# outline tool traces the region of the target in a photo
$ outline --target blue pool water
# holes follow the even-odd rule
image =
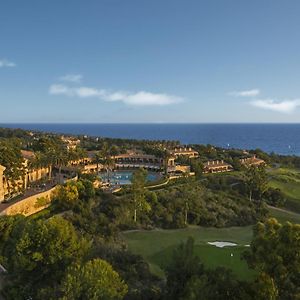
[[[116,185],[126,185],[131,184],[131,180],[133,175],[133,171],[116,171],[114,172],[110,172],[109,175],[109,179],[111,184]],[[151,182],[156,180],[159,178],[159,174],[155,173],[148,173],[147,176],[147,180]],[[100,176],[102,180],[107,182],[108,178],[108,176],[106,172],[105,173],[101,173]]]

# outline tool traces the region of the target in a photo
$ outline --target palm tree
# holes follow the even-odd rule
[[[100,152],[100,157],[101,155],[102,162],[105,167],[107,174],[107,179],[109,183],[110,178],[109,171],[113,168],[114,164],[114,159],[112,159],[110,152],[110,150],[108,144],[105,142],[102,147],[101,151]]]
[[[59,171],[59,179],[60,183],[62,183],[61,180],[62,167],[66,165],[69,161],[69,159],[68,154],[66,149],[60,147],[57,149],[56,156],[56,163],[58,167]]]
[[[164,168],[164,172],[167,177],[168,174],[168,164],[170,157],[171,159],[171,153],[167,150],[169,149],[165,149],[163,152],[163,160]]]
[[[97,175],[99,172],[99,165],[101,161],[102,156],[101,153],[102,152],[97,151],[95,154],[95,160],[97,167]]]

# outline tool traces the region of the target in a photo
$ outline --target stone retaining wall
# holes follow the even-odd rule
[[[6,209],[1,212],[1,215],[11,215],[22,214],[26,216],[28,216],[40,211],[41,210],[49,206],[51,202],[51,195],[55,188],[54,186],[53,188],[52,188],[48,190],[28,197],[7,207]]]
[[[51,201],[51,196],[56,187],[57,186],[50,188],[50,189],[37,194],[35,194],[17,202],[9,206],[0,213],[0,215],[11,215],[22,214],[26,216],[28,216],[38,212],[46,208],[50,205]],[[71,181],[77,181],[79,176],[75,176],[75,177],[65,180],[65,183]]]

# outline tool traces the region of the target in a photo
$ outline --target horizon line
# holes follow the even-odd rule
[[[273,125],[271,124],[278,125],[300,125],[300,122],[4,122],[0,124],[1,127],[7,125],[81,125],[79,124],[88,125],[142,125],[140,124],[149,125],[215,125],[213,124],[227,125]]]

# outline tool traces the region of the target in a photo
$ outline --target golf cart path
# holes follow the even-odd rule
[[[268,205],[267,206],[267,207],[278,211],[286,213],[291,215],[300,216],[300,214],[292,211],[281,208],[276,207]]]

